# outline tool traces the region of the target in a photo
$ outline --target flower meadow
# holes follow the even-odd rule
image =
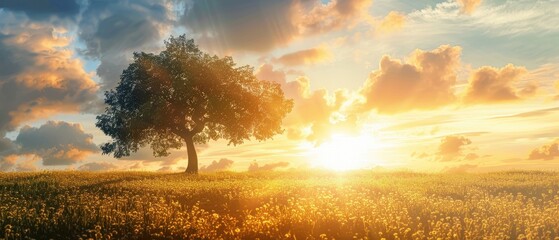
[[[191,176],[179,173],[124,172],[91,173],[90,172],[62,172],[0,173],[0,238],[9,239],[559,239],[559,172],[510,172],[467,174],[436,174],[401,172],[385,173],[364,171],[343,173],[319,172],[282,172],[216,173]]]

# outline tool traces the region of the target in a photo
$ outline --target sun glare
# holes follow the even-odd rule
[[[335,134],[327,141],[311,149],[311,163],[313,167],[322,168],[338,171],[346,171],[367,168],[380,165],[380,161],[375,155],[374,150],[377,143],[374,138],[363,136],[354,136],[342,134]]]

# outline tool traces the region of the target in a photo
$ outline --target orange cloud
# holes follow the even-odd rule
[[[39,159],[38,159],[35,157],[24,156],[23,160],[16,165],[14,170],[20,172],[30,171],[34,171],[38,170],[36,163]]]
[[[470,139],[464,136],[460,135],[450,135],[442,138],[441,139],[436,151],[432,153],[422,152],[413,152],[411,155],[412,157],[420,159],[424,159],[429,158],[435,161],[445,162],[454,161],[472,161],[481,157],[477,154],[472,152],[468,153],[464,153],[465,148],[473,142]]]
[[[38,24],[30,24],[22,27],[11,35],[0,35],[0,50],[3,56],[3,63],[7,68],[0,69],[0,111],[0,137],[4,132],[13,130],[24,122],[53,115],[62,112],[75,112],[91,106],[97,98],[96,94],[98,87],[89,74],[84,71],[82,63],[77,59],[73,58],[73,52],[65,48],[71,43],[68,38],[56,36],[56,30],[51,27]]]
[[[559,140],[555,140],[555,141],[549,144],[544,145],[531,151],[528,157],[529,160],[551,160],[559,156]]]
[[[305,35],[309,35],[333,31],[338,29],[352,27],[361,22],[369,20],[368,10],[372,4],[372,0],[333,0],[326,4],[316,1],[311,10],[306,9],[299,6],[298,11],[302,17],[299,19],[294,19],[302,34]]]
[[[1,157],[0,158],[0,171],[7,171],[11,169],[15,166],[17,161],[19,157],[18,155],[12,154],[13,155],[9,155]]]
[[[472,142],[471,140],[463,136],[445,136],[441,141],[438,150],[437,154],[440,161],[448,161],[453,160],[458,157],[462,155],[462,151],[464,146],[471,144]],[[470,158],[472,157],[467,157]]]
[[[294,107],[292,111],[284,120],[284,124],[287,128],[288,137],[295,139],[307,138],[308,140],[319,141],[330,134],[327,134],[332,131],[337,131],[342,129],[347,132],[357,128],[355,116],[350,115],[348,116],[344,109],[351,96],[346,90],[338,90],[331,94],[327,90],[323,89],[312,91],[310,89],[310,80],[305,77],[299,77],[294,81],[286,82],[286,72],[279,70],[274,70],[272,65],[268,64],[262,64],[256,72],[256,76],[260,79],[278,82],[281,86],[287,98],[294,99]]]
[[[386,16],[377,24],[376,29],[377,32],[386,33],[393,32],[401,29],[404,25],[406,21],[405,15],[402,14],[394,11],[392,11]]]
[[[36,162],[41,159],[32,154],[23,154],[15,153],[10,155],[0,156],[0,171],[33,171],[37,170]]]
[[[467,14],[470,14],[481,4],[482,0],[457,0],[458,3],[461,7],[461,11]]]
[[[522,88],[517,88],[514,84],[519,80],[521,76],[527,73],[527,70],[523,67],[517,67],[511,64],[509,64],[500,69],[486,66],[480,68],[473,73],[470,77],[469,82],[463,101],[468,104],[487,103],[496,103],[519,100],[526,97],[533,96],[537,89],[537,85],[533,84],[529,84]]]
[[[430,51],[415,50],[410,56],[410,60],[405,64],[388,56],[384,56],[380,63],[380,69],[372,72],[360,91],[365,100],[360,107],[364,110],[375,109],[380,113],[385,114],[393,114],[418,109],[432,109],[449,104],[455,100],[455,96],[452,88],[456,82],[456,73],[460,65],[460,60],[461,48],[444,45]]]
[[[331,54],[329,50],[320,46],[319,48],[313,48],[294,52],[286,54],[274,60],[274,61],[283,65],[288,66],[304,65],[317,63],[325,61],[331,59]]]

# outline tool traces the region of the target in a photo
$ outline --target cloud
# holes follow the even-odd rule
[[[450,173],[465,173],[475,169],[478,168],[478,165],[470,164],[461,164],[463,165],[459,165],[451,167],[447,167],[443,169],[443,172]]]
[[[480,158],[480,156],[478,154],[474,153],[468,153],[464,158],[464,160],[474,160]]]
[[[144,169],[144,164],[141,162],[137,162],[128,168],[131,170],[140,170]]]
[[[49,20],[54,17],[62,19],[68,19],[75,20],[80,10],[79,4],[74,0],[44,0],[40,1],[28,0],[19,0],[13,1],[7,0],[5,1],[0,1],[0,9],[3,8],[11,11],[22,12],[26,14],[30,19],[38,21],[42,21]]]
[[[329,32],[353,26],[367,20],[367,11],[372,1],[368,0],[333,0],[327,3],[323,3],[318,0],[278,0],[262,1],[258,0],[236,1],[222,0],[214,1],[194,0],[192,4],[188,4],[180,21],[186,27],[197,36],[199,42],[203,44],[205,48],[215,49],[220,52],[237,51],[266,52],[279,46],[285,46],[290,42],[302,36],[306,36]]]
[[[235,161],[233,161],[229,159],[223,158],[219,160],[219,162],[214,160],[212,163],[206,166],[202,166],[200,169],[200,171],[206,172],[210,172],[225,171],[230,169],[234,162]]]
[[[252,162],[248,168],[248,171],[271,171],[276,169],[279,168],[287,167],[289,164],[288,162],[279,162],[267,164],[260,166],[259,165],[257,162]]]
[[[540,1],[536,2],[530,1],[490,1],[481,8],[476,8],[470,15],[464,11],[464,4],[460,4],[459,0],[447,0],[425,8],[415,10],[407,15],[411,24],[415,24],[416,29],[407,28],[415,37],[423,35],[418,31],[425,32],[430,36],[446,36],[453,33],[457,38],[451,39],[455,41],[465,36],[472,37],[490,38],[498,41],[475,45],[471,45],[485,50],[488,45],[490,50],[516,50],[522,53],[531,53],[538,52],[538,56],[542,54],[541,49],[549,49],[553,43],[547,43],[546,39],[539,41],[535,38],[528,38],[533,42],[541,43],[543,46],[535,46],[524,51],[515,48],[515,46],[524,46],[526,39],[518,36],[523,35],[527,36],[556,37],[559,26],[559,17],[555,12],[556,1]],[[501,40],[509,40],[506,45],[499,41],[499,36],[512,36],[516,38],[501,38]],[[479,0],[463,1],[470,6],[476,2],[482,2]],[[457,29],[460,29],[460,34],[456,34]],[[503,44],[505,48],[491,49],[497,47],[503,47]],[[427,39],[432,42],[432,37]],[[531,54],[527,56],[537,56]]]
[[[8,154],[12,153],[17,150],[17,145],[11,140],[7,138],[0,138],[0,156],[8,155]]]
[[[544,145],[531,151],[528,157],[529,160],[552,160],[557,157],[559,156],[559,140],[555,140],[554,142]]]
[[[414,158],[421,159],[429,158],[431,155],[425,152],[413,152],[410,156]]]
[[[275,81],[281,85],[286,97],[294,100],[294,108],[286,117],[283,122],[287,129],[287,136],[291,139],[305,139],[313,141],[320,141],[328,137],[330,132],[339,131],[350,132],[354,131],[358,128],[357,117],[350,112],[346,112],[345,108],[351,97],[348,91],[340,89],[331,93],[324,89],[320,89],[313,91],[310,90],[310,81],[307,77],[301,76],[292,81],[287,82],[285,70],[274,70],[273,65],[269,64],[263,64],[256,71],[256,77],[263,80]]]
[[[449,115],[437,115],[439,116],[428,117],[428,118],[410,121],[405,122],[401,123],[396,123],[393,125],[388,126],[380,130],[387,131],[398,131],[412,129],[422,127],[434,126],[437,127],[443,124],[450,123],[454,121],[456,121]]]
[[[534,95],[537,88],[537,86],[530,84],[522,88],[515,87],[515,83],[519,80],[521,76],[527,73],[527,70],[523,67],[517,67],[511,64],[509,64],[500,69],[492,67],[484,66],[473,72],[469,79],[469,83],[466,90],[463,100],[466,104],[493,103],[497,103],[508,102],[522,99]]]
[[[380,21],[376,25],[376,31],[382,33],[387,33],[396,31],[402,29],[406,21],[406,17],[402,14],[394,11],[392,11]]]
[[[7,138],[0,138],[0,171],[8,171],[14,167],[15,166],[18,159],[18,155],[16,155],[16,154],[18,150],[18,146],[11,140]]]
[[[175,171],[172,166],[164,166],[160,168],[156,171],[161,172],[170,172]]]
[[[79,171],[105,171],[116,170],[118,167],[115,165],[111,163],[105,162],[90,162],[92,163],[87,163],[82,165],[79,167],[78,168]]]
[[[83,54],[90,57],[100,59],[100,64],[97,69],[97,73],[103,80],[103,89],[112,89],[120,79],[120,74],[128,65],[132,52],[137,51],[148,51],[157,49],[161,39],[167,35],[174,21],[171,9],[171,3],[166,1],[156,1],[138,0],[132,1],[116,0],[114,1],[91,1],[87,8],[83,13],[79,25],[79,37],[85,44],[86,48],[82,50]]]
[[[22,24],[18,25],[14,22],[13,29],[9,29],[10,34],[0,34],[0,54],[3,60],[0,66],[0,138],[6,132],[15,130],[21,123],[50,116],[54,114],[76,112],[86,109],[97,99],[96,92],[98,87],[89,74],[84,71],[82,63],[73,57],[74,52],[66,48],[70,45],[70,39],[61,35],[51,27],[39,24]]]
[[[32,159],[27,159],[21,162],[16,165],[14,170],[18,172],[24,172],[33,171],[37,171],[38,169],[38,168],[35,163],[38,160],[34,158],[30,158]]]
[[[403,63],[388,56],[384,56],[381,60],[380,65],[380,69],[372,72],[360,91],[366,101],[360,106],[363,110],[376,109],[378,113],[385,114],[393,114],[413,110],[419,110],[434,109],[449,104],[455,100],[455,96],[452,89],[456,82],[456,73],[460,65],[460,60],[461,48],[444,45],[430,51],[416,50],[410,55],[410,59],[407,63]]]
[[[8,155],[6,156],[0,156],[0,171],[8,171],[12,169],[15,166],[18,159],[18,156],[16,155]]]
[[[470,14],[481,4],[482,0],[457,0],[461,8],[461,10],[463,13]]]
[[[299,26],[303,33],[307,35],[329,32],[343,28],[350,28],[361,22],[366,22],[372,20],[368,13],[369,8],[372,4],[372,0],[333,0],[325,4],[319,1],[315,1],[312,9],[305,11],[305,9],[299,9],[299,13],[303,13],[303,14],[299,21]],[[308,11],[308,15],[304,13]]]
[[[557,111],[559,111],[559,107],[555,107],[551,108],[548,108],[531,111],[519,113],[517,114],[502,116],[495,117],[492,119],[511,118],[524,118],[542,116],[547,115],[553,113]]]
[[[74,124],[63,122],[49,121],[38,128],[27,126],[21,128],[15,141],[20,147],[18,154],[32,154],[42,158],[43,165],[70,165],[78,162],[82,160],[87,156],[93,153],[99,152],[99,148],[92,141],[93,136],[84,132],[80,124]]]
[[[40,159],[33,155],[29,154],[24,154],[20,155],[16,154],[9,154],[11,155],[0,156],[0,171],[16,171],[20,172],[25,171],[34,171],[38,169],[37,164],[36,164]]]
[[[318,48],[313,48],[294,52],[286,54],[278,58],[273,60],[273,61],[281,64],[285,66],[307,65],[322,62],[331,59],[332,56],[330,51],[328,49],[321,47]]]
[[[449,161],[454,160],[462,155],[463,149],[465,146],[470,145],[473,141],[463,136],[455,135],[453,136],[446,136],[442,138],[437,153],[439,161]],[[468,159],[475,159],[474,155],[470,155]]]

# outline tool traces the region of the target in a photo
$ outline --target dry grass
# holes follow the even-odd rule
[[[41,173],[0,173],[0,236],[8,239],[44,238],[63,239],[182,239],[186,238],[199,239],[353,239],[559,239],[559,173],[543,172],[515,172],[480,174],[453,174],[382,173],[360,172],[341,174],[313,172],[278,173],[274,172],[248,173],[222,173],[192,177],[176,174],[129,172],[99,173],[65,172],[45,172]]]

